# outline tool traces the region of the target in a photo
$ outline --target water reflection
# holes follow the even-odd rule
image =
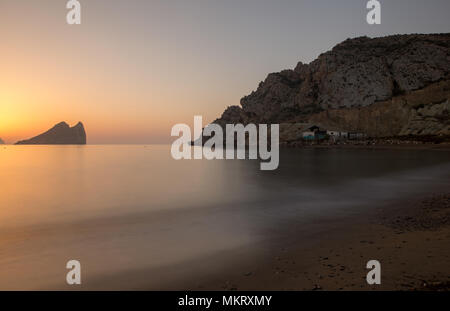
[[[321,149],[281,150],[279,170],[273,171],[260,171],[259,161],[232,160],[214,161],[176,161],[170,158],[170,146],[9,146],[0,152],[0,289],[65,288],[65,262],[70,259],[78,259],[88,267],[90,280],[97,280],[130,271],[152,269],[191,262],[199,258],[245,246],[251,249],[258,241],[269,242],[289,234],[289,224],[307,224],[318,217],[341,217],[347,213],[361,212],[385,201],[429,191],[435,187],[449,186],[450,165],[448,153],[443,151],[335,150]],[[127,285],[132,286],[136,279],[127,279]],[[190,270],[195,268],[189,265],[184,268]]]

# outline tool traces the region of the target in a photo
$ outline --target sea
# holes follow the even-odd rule
[[[273,245],[292,240],[294,231],[300,241],[320,241],[324,227],[357,214],[362,215],[393,202],[450,188],[450,152],[441,150],[335,149],[320,148],[280,149],[280,167],[273,171],[261,171],[259,160],[173,160],[169,145],[96,145],[74,146],[6,146],[0,146],[0,290],[23,290],[74,289],[66,280],[68,261],[77,260],[81,266],[81,289],[163,289],[197,276],[204,280],[241,263],[264,260]]]

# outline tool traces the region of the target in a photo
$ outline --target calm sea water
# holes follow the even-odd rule
[[[220,263],[223,268],[240,258],[233,258],[233,250],[246,249],[250,255],[253,248],[289,236],[289,225],[309,224],[321,217],[335,219],[364,211],[393,200],[429,193],[450,186],[450,154],[445,151],[397,150],[335,150],[317,149],[281,151],[279,169],[275,171],[259,171],[259,161],[237,160],[192,160],[174,161],[170,155],[170,146],[117,145],[89,146],[0,146],[0,289],[65,289],[66,261],[78,259],[82,265],[82,282],[88,286],[90,282],[100,288],[111,288],[116,276],[122,278],[113,289],[145,287],[155,288],[197,268],[200,260],[218,254],[227,254]],[[172,273],[155,274],[155,278],[139,278],[139,271],[172,271]],[[310,230],[307,234],[314,236],[315,232]]]

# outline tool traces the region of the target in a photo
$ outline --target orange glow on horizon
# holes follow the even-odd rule
[[[1,27],[2,48],[0,60],[0,138],[10,144],[33,137],[47,130],[62,120],[72,126],[80,120],[86,126],[88,144],[105,143],[147,143],[172,141],[169,130],[177,123],[191,123],[194,115],[202,115],[204,123],[210,122],[219,116],[227,106],[239,103],[239,98],[248,91],[248,87],[242,85],[238,79],[228,79],[226,75],[235,76],[235,68],[226,66],[218,73],[217,66],[220,62],[215,53],[202,51],[204,46],[194,43],[188,52],[180,53],[180,41],[170,43],[161,33],[148,34],[154,28],[138,29],[118,28],[107,19],[87,21],[78,27],[70,27],[63,22],[57,5],[12,1],[0,10],[1,21],[9,27]],[[102,8],[100,4],[93,3],[90,12]],[[23,18],[23,12],[27,12],[27,19]]]

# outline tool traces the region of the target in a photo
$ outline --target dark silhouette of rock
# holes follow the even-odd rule
[[[74,127],[70,127],[66,122],[62,122],[57,124],[52,128],[46,132],[30,139],[17,142],[16,145],[45,145],[62,144],[66,144],[81,145],[86,144],[86,133],[83,124],[80,122],[76,125]]]
[[[0,144],[5,144],[3,140],[0,138]]]
[[[444,34],[423,34],[399,35],[376,38],[361,37],[344,41],[309,64],[299,63],[295,69],[272,73],[258,86],[257,90],[241,99],[241,106],[232,106],[227,108],[221,117],[214,122],[220,125],[240,123],[268,123],[293,124],[301,122],[319,122],[325,126],[331,125],[349,131],[363,131],[373,136],[400,135],[450,135],[450,100],[450,33]]]

